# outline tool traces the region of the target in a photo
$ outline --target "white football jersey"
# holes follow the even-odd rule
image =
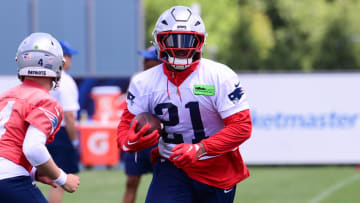
[[[128,110],[135,115],[144,112],[150,112],[160,118],[165,127],[165,133],[160,138],[158,147],[161,155],[168,158],[171,154],[171,150],[176,144],[185,143],[195,144],[199,142],[203,139],[213,135],[224,127],[223,119],[236,113],[249,108],[245,93],[236,73],[228,67],[222,64],[203,58],[198,65],[194,72],[189,75],[179,87],[180,95],[177,92],[177,87],[169,81],[163,70],[162,64],[140,73],[134,76],[130,83],[127,99]]]

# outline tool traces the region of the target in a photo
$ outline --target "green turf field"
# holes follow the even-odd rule
[[[360,203],[360,172],[353,167],[349,166],[329,167],[250,167],[251,177],[237,185],[237,192],[234,202],[243,203]],[[124,192],[125,180],[125,176],[123,170],[111,169],[113,170],[85,170],[80,173],[81,183],[78,191],[72,194],[65,194],[64,203],[120,203]],[[151,180],[151,175],[147,175],[142,178],[141,186],[138,194],[137,203],[143,203],[146,196],[147,188]],[[48,186],[40,184],[37,184],[45,194],[47,194]]]

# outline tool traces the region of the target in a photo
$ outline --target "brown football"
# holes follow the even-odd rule
[[[154,130],[158,130],[159,134],[162,131],[163,127],[163,125],[160,119],[154,115],[148,112],[144,112],[135,116],[130,125],[131,126],[134,120],[136,120],[138,121],[137,125],[135,129],[135,132],[137,132],[144,126],[148,123],[150,124],[150,128],[145,132],[144,136],[148,135],[154,131]]]

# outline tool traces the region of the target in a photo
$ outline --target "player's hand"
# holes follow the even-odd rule
[[[130,127],[127,137],[124,141],[122,145],[122,150],[125,151],[137,151],[142,150],[146,148],[148,148],[154,145],[158,142],[160,136],[157,130],[153,131],[151,134],[144,136],[145,132],[150,128],[150,124],[147,124],[144,126],[136,133],[135,130],[137,124],[137,120],[134,120],[133,124]]]
[[[196,162],[202,155],[206,154],[204,147],[200,144],[189,144],[183,143],[175,146],[172,150],[172,154],[170,155],[170,159],[174,164],[176,167],[181,168],[188,166]]]
[[[80,178],[77,176],[73,174],[67,174],[66,184],[65,182],[65,184],[61,186],[64,190],[70,193],[72,193],[76,191],[77,190],[80,183]]]
[[[53,182],[53,180],[47,176],[43,175],[40,171],[37,170],[35,176],[35,180],[36,180],[42,183],[50,185],[54,188],[57,188],[57,184]]]

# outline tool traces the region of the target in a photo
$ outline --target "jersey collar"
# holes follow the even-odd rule
[[[163,63],[163,70],[169,81],[175,85],[175,86],[179,87],[188,76],[194,71],[195,71],[199,63],[200,62],[197,62],[193,64],[188,68],[182,71],[176,72],[178,71],[172,71],[168,70],[165,63]]]
[[[177,89],[177,93],[181,101],[182,99],[180,89],[179,87],[190,74],[194,71],[195,71],[199,63],[200,62],[195,62],[197,63],[194,63],[188,68],[182,71],[176,72],[178,71],[172,71],[168,70],[165,63],[163,63],[163,70],[165,74],[167,77],[167,93],[169,98],[170,98],[169,85],[169,81],[175,85]]]

